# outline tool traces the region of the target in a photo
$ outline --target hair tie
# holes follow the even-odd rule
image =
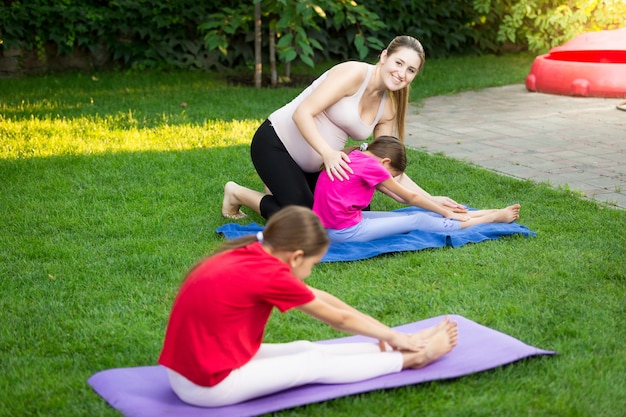
[[[256,234],[256,237],[258,241],[258,242],[262,244],[263,242],[263,233],[264,232],[260,231]]]
[[[368,144],[369,143],[366,142],[362,143],[359,147],[360,151],[364,152],[365,151],[368,149]]]

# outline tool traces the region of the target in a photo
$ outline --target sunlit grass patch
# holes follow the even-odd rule
[[[46,157],[58,155],[84,155],[117,152],[184,150],[197,148],[218,147],[247,144],[262,120],[207,120],[200,124],[185,123],[172,125],[167,123],[154,127],[141,127],[139,123],[133,120],[132,115],[123,113],[118,116],[67,118],[31,118],[22,120],[0,119],[0,135],[3,139],[0,143],[0,158],[13,159],[35,157]]]

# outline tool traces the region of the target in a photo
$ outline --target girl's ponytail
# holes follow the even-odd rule
[[[326,231],[317,215],[307,208],[300,206],[289,206],[280,210],[270,217],[261,235],[249,235],[225,243],[214,252],[214,254],[242,247],[259,240],[276,250],[289,251],[302,250],[305,256],[313,256],[319,254],[326,249],[330,242]]]

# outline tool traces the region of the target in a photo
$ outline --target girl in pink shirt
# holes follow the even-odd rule
[[[262,233],[230,241],[210,257],[202,261],[188,275],[177,294],[169,319],[159,363],[166,367],[171,388],[182,401],[196,406],[207,407],[225,406],[309,383],[336,384],[354,382],[400,371],[405,368],[421,368],[449,352],[456,345],[458,334],[456,324],[447,318],[435,326],[412,335],[395,331],[326,292],[307,286],[304,281],[324,255],[329,245],[328,236],[318,217],[308,208],[291,206],[278,211],[270,220]],[[295,308],[339,330],[378,339],[379,343],[319,344],[307,341],[273,344],[263,343],[265,327],[274,307],[282,313]]]
[[[313,210],[320,218],[331,239],[338,242],[357,241],[363,242],[400,233],[405,233],[415,230],[442,232],[464,228],[486,223],[510,223],[519,218],[520,205],[516,204],[502,209],[484,210],[476,210],[460,213],[432,201],[419,193],[411,191],[393,178],[403,173],[406,167],[406,150],[404,144],[393,136],[380,136],[368,144],[345,149],[351,161],[350,166],[353,172],[348,181],[331,181],[323,172],[319,177],[315,191]],[[427,210],[431,213],[363,211],[371,203],[375,190],[383,192],[401,203],[416,206]]]

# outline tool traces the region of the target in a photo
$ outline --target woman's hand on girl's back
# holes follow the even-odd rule
[[[328,153],[323,156],[324,160],[324,165],[327,175],[332,182],[336,178],[341,181],[349,179],[348,173],[352,174],[353,172],[349,165],[350,161],[348,155],[341,151],[333,151]]]

